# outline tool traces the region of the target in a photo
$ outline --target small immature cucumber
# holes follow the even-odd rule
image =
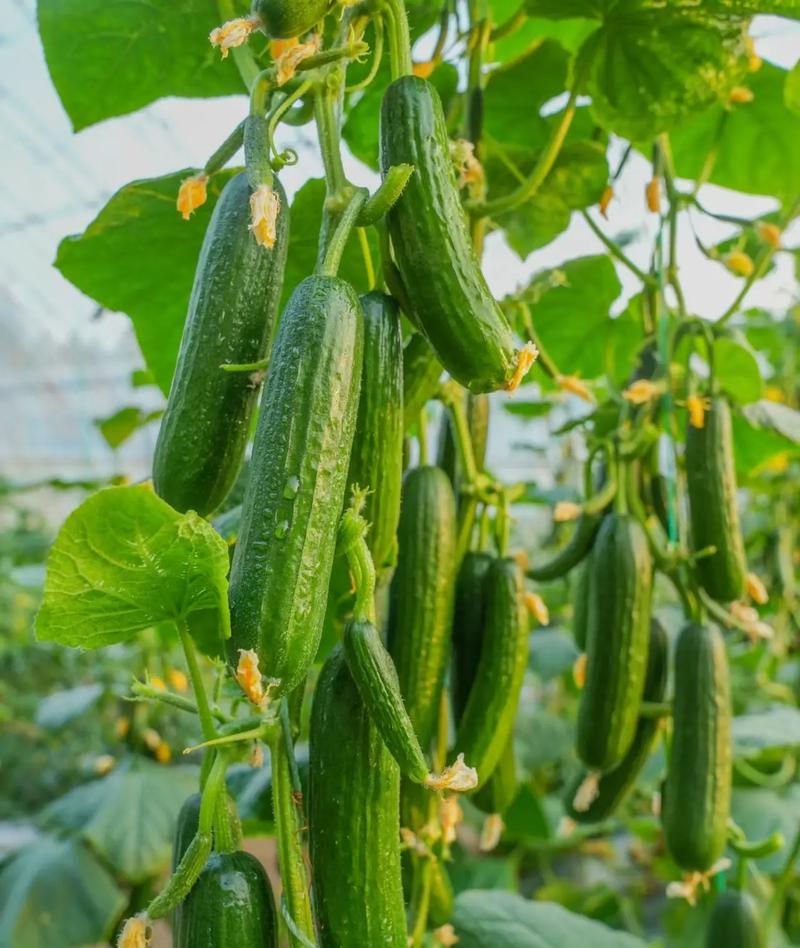
[[[606,819],[616,811],[634,785],[639,773],[649,757],[660,723],[658,718],[640,717],[632,744],[621,763],[612,770],[600,776],[595,797],[586,808],[576,809],[575,804],[576,796],[588,775],[586,771],[581,772],[567,789],[564,802],[567,816],[581,823],[595,823]],[[667,684],[669,661],[669,645],[667,635],[662,625],[655,619],[651,621],[649,651],[643,699],[652,702],[663,702]]]
[[[185,800],[179,812],[173,842],[172,871],[175,871],[198,830],[201,799],[201,793],[194,793]],[[184,903],[180,903],[172,913],[172,925],[173,941],[176,945],[181,943],[182,938],[181,933],[183,921],[183,911]]]
[[[456,548],[454,495],[446,474],[437,467],[423,466],[408,471],[403,484],[398,541],[399,546],[398,565],[391,584],[388,635],[390,652],[394,660],[404,701],[423,751],[427,751],[436,728],[440,695],[447,665],[450,628],[452,616]]]
[[[592,547],[603,519],[603,514],[587,514],[583,513],[578,519],[573,533],[569,541],[549,562],[528,568],[525,574],[531,579],[537,582],[546,582],[564,576],[587,556]]]
[[[489,814],[503,814],[513,802],[516,796],[518,783],[517,778],[516,761],[513,743],[513,737],[509,737],[502,752],[499,760],[484,786],[469,799],[483,812]]]
[[[263,21],[265,31],[271,38],[286,39],[300,36],[310,30],[326,15],[333,5],[333,0],[255,0],[251,11]]]
[[[256,649],[262,675],[279,681],[272,696],[289,693],[303,680],[315,656],[322,631],[339,519],[345,496],[350,451],[355,430],[362,363],[363,320],[358,300],[352,288],[338,277],[316,275],[303,280],[295,290],[283,313],[266,381],[230,580],[232,634],[229,644],[229,659],[236,664],[239,649]]]
[[[725,849],[731,794],[731,714],[728,663],[722,636],[716,626],[688,623],[679,634],[674,661],[673,732],[669,764],[662,808],[662,820],[667,848],[677,864],[686,871],[706,871],[721,857]]]
[[[259,387],[250,373],[225,371],[219,367],[225,363],[246,364],[264,359],[270,343],[281,289],[288,242],[288,208],[285,194],[276,179],[274,187],[281,200],[275,244],[270,251],[258,244],[249,230],[251,190],[244,172],[227,182],[215,207],[201,248],[175,373],[155,448],[153,477],[156,493],[181,513],[192,508],[205,517],[221,505],[234,484],[242,464]]]
[[[700,550],[711,545],[716,546],[716,553],[697,560],[696,567],[700,582],[709,595],[722,602],[732,601],[743,596],[746,577],[746,562],[736,500],[737,487],[733,451],[730,409],[724,397],[714,397],[709,411],[705,413],[703,428],[696,428],[690,423],[687,428],[685,460],[691,519],[693,549]]]
[[[523,575],[518,563],[509,557],[492,561],[484,581],[485,608],[484,613],[484,635],[474,680],[456,734],[456,751],[463,754],[468,764],[478,770],[479,786],[485,785],[501,757],[511,734],[528,655],[528,622],[523,597]]]
[[[456,581],[452,628],[452,667],[450,687],[454,722],[458,723],[462,718],[477,671],[485,634],[485,579],[493,561],[493,555],[482,551],[467,551],[462,560]]]
[[[343,948],[347,946],[383,946],[387,948],[405,948],[407,937],[400,862],[399,811],[400,771],[368,714],[340,648],[336,647],[322,669],[314,694],[310,730],[309,813],[311,858],[314,882],[315,904],[321,948]]]
[[[581,651],[585,653],[588,621],[588,611],[590,599],[590,587],[591,579],[590,558],[586,558],[576,569],[572,589],[572,605],[573,609],[572,628],[575,644]]]
[[[414,332],[409,338],[403,349],[403,406],[404,430],[408,431],[417,421],[420,413],[425,404],[436,395],[443,371],[442,366],[427,339],[420,332]]]
[[[389,563],[394,552],[399,515],[402,478],[403,414],[402,340],[399,311],[395,302],[384,294],[372,291],[360,298],[364,316],[364,354],[357,426],[350,459],[349,484],[369,489],[362,514],[370,525],[367,540],[375,566],[379,569]]]
[[[718,896],[711,911],[706,929],[705,948],[766,948],[767,943],[757,903],[747,892],[729,889]]]
[[[245,851],[212,853],[182,906],[180,935],[175,941],[175,948],[277,948],[278,942],[278,922],[272,890],[264,868],[254,856]]]
[[[586,683],[581,697],[577,726],[577,753],[590,771],[602,773],[611,770],[622,762],[634,739],[645,680],[648,653],[652,580],[652,562],[644,530],[633,517],[613,512],[605,517],[594,544],[589,565],[592,572],[586,645],[587,659]]]
[[[467,221],[460,202],[441,103],[435,88],[421,77],[404,76],[391,83],[384,96],[380,121],[382,170],[385,175],[392,165],[411,164],[416,169],[403,193],[386,217],[395,255],[414,321],[421,326],[446,369],[457,381],[474,392],[490,391],[508,386],[514,378],[518,359],[510,326],[489,290],[472,247]]]
[[[344,648],[348,666],[372,721],[404,775],[417,783],[423,783],[428,775],[428,768],[421,748],[402,698],[397,673],[390,655],[384,646],[377,630],[367,619],[352,619],[344,629]]]

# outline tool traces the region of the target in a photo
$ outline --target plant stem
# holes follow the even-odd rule
[[[491,30],[491,41],[493,42],[512,34],[525,24],[528,18],[525,2],[508,18],[508,19]]]
[[[412,74],[411,43],[407,16],[403,0],[384,0],[387,32],[389,40],[391,75],[392,80]]]
[[[616,242],[607,237],[585,209],[581,213],[583,218],[595,235],[603,244],[612,256],[632,273],[644,284],[651,287],[657,286],[657,282],[653,276],[646,273],[625,254]]]
[[[274,138],[277,126],[281,119],[297,100],[307,93],[312,88],[312,82],[308,80],[301,84],[280,102],[278,106],[274,108],[270,114],[268,121],[267,134],[270,147],[273,155],[278,156],[279,153],[275,145]]]
[[[342,198],[347,183],[341,159],[339,121],[337,104],[343,85],[343,72],[340,68],[325,75],[315,87],[314,104],[314,112],[321,155],[325,172],[328,198]]]
[[[205,740],[211,740],[217,737],[213,718],[198,662],[195,647],[184,618],[176,621],[176,625],[183,649],[195,698],[202,734]]]
[[[416,860],[415,867],[411,911],[413,922],[409,942],[410,948],[419,948],[422,944],[427,925],[427,921],[430,899],[433,863],[432,858],[425,858]]]
[[[186,697],[167,691],[163,691],[145,683],[135,679],[130,689],[135,697],[124,699],[131,701],[154,701],[159,702],[187,713],[198,714],[198,705]],[[214,708],[211,712],[214,718],[221,723],[227,722],[230,718],[218,708]]]
[[[204,173],[210,176],[221,170],[233,157],[243,144],[244,138],[244,130],[245,122],[243,119],[225,140],[207,160],[203,169]]]
[[[339,268],[344,250],[359,213],[366,199],[367,193],[366,188],[356,190],[340,218],[326,250],[320,270],[321,275],[335,276]]]
[[[251,49],[246,44],[230,50],[235,64],[245,86],[249,90],[261,71],[260,67],[257,62]],[[217,6],[221,21],[226,22],[236,18],[238,14],[234,6],[233,0],[217,0]]]

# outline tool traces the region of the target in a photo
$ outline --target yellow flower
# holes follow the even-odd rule
[[[460,939],[455,933],[455,930],[452,924],[448,923],[438,928],[433,931],[433,937],[436,944],[450,948],[458,943]]]
[[[299,45],[299,39],[296,37],[281,39],[274,39],[270,40],[270,55],[273,60],[277,60],[289,49]]]
[[[693,427],[700,429],[704,427],[705,412],[710,408],[710,398],[693,395],[687,396],[686,404],[690,423]]]
[[[728,869],[731,865],[731,860],[725,857],[716,862],[711,868],[704,872],[695,871],[686,873],[681,881],[669,883],[666,890],[667,898],[681,898],[686,900],[690,906],[695,906],[697,899],[697,893],[700,888],[707,892],[710,888],[710,881],[713,876]]]
[[[240,649],[238,665],[235,674],[236,679],[248,699],[259,708],[265,704],[269,687],[265,690],[261,674],[259,670],[259,660],[255,651]]]
[[[553,512],[553,518],[556,523],[568,522],[577,519],[581,513],[581,507],[576,503],[569,501],[559,501],[556,505]]]
[[[563,391],[569,392],[590,403],[594,403],[594,398],[589,388],[585,383],[575,376],[569,375],[558,375],[555,381]]]
[[[114,767],[116,763],[116,759],[111,754],[104,754],[96,758],[94,764],[94,772],[98,775],[102,776],[110,772]]]
[[[605,189],[601,197],[599,204],[599,211],[602,216],[607,219],[608,215],[607,212],[610,204],[614,196],[614,192],[613,187],[609,184]]]
[[[478,775],[476,770],[465,764],[464,755],[459,754],[454,764],[444,769],[440,775],[429,774],[425,781],[425,786],[429,789],[436,791],[449,790],[456,792],[464,792],[475,788],[478,784]]]
[[[659,395],[660,391],[659,386],[648,379],[638,379],[629,386],[623,393],[623,397],[628,401],[636,405],[644,404],[651,401]]]
[[[319,51],[321,43],[319,35],[313,33],[305,43],[296,43],[285,48],[275,61],[276,79],[276,85],[281,86],[295,76],[299,64]]]
[[[167,689],[166,685],[162,678],[158,676],[152,676],[149,680],[150,685],[154,688],[158,690],[166,691]]]
[[[130,719],[126,717],[121,717],[116,720],[114,728],[116,736],[121,739],[124,739],[128,734],[130,730]]]
[[[654,177],[648,183],[645,190],[646,204],[649,211],[655,213],[659,213],[661,208],[660,189],[660,178]]]
[[[169,670],[168,675],[170,682],[175,690],[181,693],[185,693],[188,689],[188,682],[186,674],[181,670],[173,668]]]
[[[437,66],[437,62],[434,60],[430,60],[424,62],[414,63],[412,67],[413,76],[414,75],[424,79],[428,79]]]
[[[155,730],[151,728],[147,728],[142,733],[142,737],[146,746],[152,751],[156,751],[163,741],[159,733]]]
[[[729,271],[738,276],[745,277],[751,276],[754,270],[754,265],[753,261],[748,254],[743,251],[737,250],[733,250],[725,257],[724,261]]]
[[[773,473],[780,474],[785,473],[789,466],[789,456],[787,452],[780,452],[769,459],[763,464],[763,468]]]
[[[767,400],[780,403],[785,402],[786,398],[784,391],[780,386],[774,385],[767,385],[764,392],[764,396]]]
[[[456,841],[456,828],[459,823],[463,821],[463,812],[456,796],[448,796],[441,799],[439,810],[439,816],[441,827],[441,834],[445,843],[450,844]]]
[[[250,195],[251,223],[249,227],[258,244],[268,249],[272,249],[276,239],[276,223],[280,208],[280,197],[269,185],[262,185]]]
[[[729,95],[729,103],[734,104],[746,104],[752,102],[754,98],[754,93],[749,88],[741,86],[736,86],[731,91]]]
[[[180,186],[176,204],[177,209],[184,220],[189,220],[194,211],[205,203],[207,199],[207,191],[208,175],[201,173],[184,180]]]
[[[573,681],[578,688],[582,689],[585,685],[587,662],[587,655],[584,651],[576,659],[573,665],[572,672]]]
[[[506,383],[504,387],[506,391],[511,392],[515,391],[537,358],[540,353],[534,343],[529,341],[517,352],[517,364],[512,378]]]
[[[156,748],[154,753],[157,761],[162,764],[168,764],[172,757],[172,754],[170,746],[162,740]]]
[[[488,815],[483,824],[480,836],[479,845],[480,852],[489,852],[495,849],[499,843],[504,829],[504,823],[500,814],[494,813]]]
[[[212,30],[208,37],[212,46],[220,48],[221,58],[226,59],[229,49],[237,47],[245,43],[252,32],[261,26],[261,21],[257,17],[247,16],[233,19]]]
[[[781,229],[776,225],[772,223],[762,223],[758,229],[758,235],[767,245],[773,249],[779,249],[781,240]]]
[[[485,176],[483,167],[474,153],[474,144],[464,139],[459,139],[450,142],[450,153],[457,175],[457,184],[459,188],[467,188],[469,196],[474,199],[479,199],[485,192]]]
[[[756,574],[749,572],[746,579],[746,590],[749,597],[755,602],[760,605],[767,604],[769,597],[766,588],[761,580]]]
[[[549,625],[549,611],[544,601],[540,595],[532,592],[526,592],[525,597],[525,603],[528,610],[536,620],[539,625]]]

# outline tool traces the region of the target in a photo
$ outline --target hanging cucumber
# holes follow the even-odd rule
[[[349,946],[381,946],[405,948],[407,936],[401,877],[399,823],[399,769],[369,717],[340,649],[336,648],[324,665],[314,693],[310,730],[309,821],[316,912],[321,948]]]
[[[242,464],[258,390],[251,373],[225,371],[219,367],[227,363],[246,364],[264,359],[270,343],[281,289],[288,242],[288,210],[285,194],[276,179],[273,185],[282,205],[276,223],[276,241],[271,250],[259,245],[249,230],[251,190],[244,172],[228,181],[215,207],[201,248],[175,373],[155,448],[153,478],[156,492],[179,512],[193,509],[205,517],[219,507],[234,484]]]
[[[708,921],[705,940],[705,948],[766,948],[767,943],[757,903],[748,893],[730,889],[717,896]]]
[[[581,697],[577,726],[577,748],[579,756],[590,771],[603,773],[620,764],[631,745],[636,731],[648,657],[651,593],[652,585],[652,563],[645,534],[638,522],[626,514],[612,513],[605,518],[595,541],[589,566],[592,571],[586,644],[587,660],[586,683]]]
[[[360,297],[364,316],[364,353],[357,426],[350,461],[348,484],[368,488],[363,514],[370,527],[367,539],[375,566],[379,569],[390,562],[394,553],[399,515],[402,474],[403,410],[402,342],[399,311],[395,302],[385,294],[373,292]]]
[[[642,768],[650,755],[654,740],[659,730],[660,719],[653,717],[640,717],[632,743],[621,763],[612,770],[601,775],[593,791],[593,799],[582,806],[579,793],[589,775],[585,770],[569,785],[564,799],[567,816],[581,823],[595,823],[604,820],[614,813],[631,790]],[[655,619],[650,624],[649,649],[643,699],[650,702],[660,702],[664,700],[668,674],[669,642],[663,626]]]
[[[516,352],[511,328],[485,282],[471,243],[467,221],[460,202],[441,103],[435,88],[419,76],[402,76],[389,86],[383,98],[380,127],[382,168],[384,175],[392,165],[411,164],[416,169],[402,195],[387,216],[395,257],[414,319],[423,329],[442,363],[455,379],[475,393],[514,386],[525,370],[524,354]]]
[[[229,642],[229,658],[236,664],[240,649],[255,649],[260,659],[260,673],[277,681],[273,694],[287,694],[304,678],[314,658],[321,635],[340,513],[344,502],[350,451],[355,429],[362,362],[363,318],[353,288],[337,277],[318,275],[305,279],[294,292],[283,313],[266,382],[230,580],[232,636]]]
[[[391,585],[389,619],[389,650],[394,660],[404,701],[423,751],[427,751],[436,728],[439,700],[448,658],[449,634],[452,615],[456,544],[454,497],[447,476],[439,468],[424,466],[409,470],[403,484],[398,540],[399,546],[398,565]]]
[[[722,635],[715,626],[688,623],[679,634],[674,661],[673,731],[669,764],[662,806],[662,820],[667,847],[677,865],[688,871],[707,871],[722,855],[725,848],[731,793],[731,716],[728,662]]]
[[[452,666],[450,686],[454,722],[458,723],[462,718],[477,671],[485,632],[485,606],[484,583],[493,559],[490,553],[479,551],[468,551],[464,556],[456,580],[452,628]]]
[[[503,814],[510,807],[516,796],[518,784],[515,753],[513,743],[513,735],[507,741],[498,761],[487,781],[470,799],[474,805],[483,812],[489,814]]]
[[[696,427],[690,422],[687,429],[685,462],[691,519],[693,548],[697,551],[712,545],[717,549],[712,555],[703,557],[696,562],[697,575],[702,586],[714,598],[724,603],[739,598],[744,594],[747,568],[736,500],[737,485],[734,463],[730,409],[725,398],[715,397],[704,416],[702,427]]]
[[[405,344],[403,351],[403,406],[404,430],[408,431],[417,421],[420,413],[426,403],[436,395],[443,370],[442,366],[426,338],[420,332],[414,332]]]
[[[477,667],[467,702],[457,728],[455,748],[478,771],[479,787],[484,785],[497,764],[511,734],[527,660],[528,648],[528,623],[523,598],[523,576],[519,565],[511,558],[493,559],[484,580],[484,633]]]
[[[572,605],[573,609],[572,628],[575,643],[581,652],[585,652],[588,622],[588,611],[590,599],[590,587],[591,581],[590,558],[586,558],[578,567],[575,574],[572,589]]]
[[[265,31],[271,38],[286,39],[300,36],[313,28],[330,10],[334,4],[334,0],[255,0],[252,7],[252,13],[262,21]]]

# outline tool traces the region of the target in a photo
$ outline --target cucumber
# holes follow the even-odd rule
[[[391,83],[383,98],[380,126],[382,171],[385,176],[391,166],[408,162],[416,168],[401,196],[387,216],[389,233],[413,320],[420,325],[445,368],[457,381],[474,392],[498,390],[511,383],[518,366],[511,328],[486,284],[472,246],[468,224],[460,202],[441,103],[435,88],[423,78],[405,75]]]
[[[424,466],[410,470],[404,479],[398,536],[399,548],[398,565],[391,584],[388,630],[389,650],[394,660],[404,701],[423,751],[428,751],[437,724],[439,701],[448,658],[449,635],[452,616],[456,553],[455,504],[452,489],[445,473],[436,467]]]
[[[591,573],[589,561],[584,561],[577,567],[572,590],[572,604],[573,608],[572,625],[573,636],[577,647],[584,653],[586,649],[586,645],[588,618],[588,610],[590,599],[590,593]]]
[[[178,815],[173,842],[172,869],[174,873],[198,830],[201,799],[201,793],[194,793],[185,800]],[[173,941],[176,945],[180,943],[182,938],[183,912],[184,903],[180,903],[174,910],[172,914],[172,925]]]
[[[715,599],[725,603],[740,598],[744,593],[747,569],[736,499],[737,484],[734,463],[730,409],[725,398],[715,397],[705,415],[703,428],[696,428],[689,423],[687,430],[685,460],[691,520],[693,549],[698,550],[711,545],[716,546],[716,553],[697,560],[696,569],[701,586]]]
[[[484,394],[476,395],[472,393],[465,393],[464,404],[474,457],[477,469],[482,470],[484,466],[487,446],[489,417],[489,398]],[[448,475],[458,496],[460,476],[458,452],[453,430],[452,417],[446,410],[442,414],[437,453],[437,463]]]
[[[458,724],[455,745],[456,752],[463,753],[467,763],[478,770],[479,787],[486,783],[497,764],[511,734],[527,661],[528,647],[528,623],[523,598],[523,572],[512,558],[493,559],[483,582],[485,599],[484,620],[484,633],[478,664],[463,714]]]
[[[678,866],[687,871],[706,871],[721,857],[725,849],[731,794],[731,714],[728,664],[722,635],[715,626],[689,623],[679,632],[674,661],[673,731],[669,764],[662,808],[662,820],[667,848]]]
[[[339,519],[345,496],[350,451],[355,430],[362,361],[363,321],[358,300],[352,288],[338,277],[316,275],[303,280],[291,296],[282,317],[268,374],[253,448],[250,476],[243,504],[241,524],[230,576],[232,635],[228,643],[230,661],[236,665],[239,649],[254,649],[259,656],[261,674],[278,681],[271,696],[290,693],[305,677],[320,642]]]
[[[212,853],[182,906],[180,932],[174,943],[177,948],[278,948],[278,922],[272,890],[265,871],[260,862],[251,853],[239,852]]]
[[[385,294],[373,292],[360,297],[364,316],[364,354],[357,426],[350,461],[348,484],[370,489],[362,514],[370,525],[367,540],[375,565],[379,569],[389,563],[394,553],[399,515],[402,477],[403,413],[402,341],[399,311],[395,302]]]
[[[255,0],[252,7],[252,13],[260,18],[268,35],[273,38],[284,39],[298,37],[312,29],[329,11],[333,5],[333,0]]]
[[[577,726],[577,753],[589,770],[603,773],[621,764],[634,739],[645,680],[648,653],[652,576],[652,563],[645,534],[639,523],[627,515],[612,513],[605,517],[594,544],[589,567],[592,571],[586,641],[587,663],[586,683],[581,696]]]
[[[517,789],[517,778],[516,761],[513,743],[513,736],[510,736],[493,771],[484,786],[480,789],[470,798],[477,808],[488,814],[503,814],[511,805],[516,797]]]
[[[426,338],[420,332],[414,332],[403,347],[403,406],[404,430],[407,431],[415,425],[422,409],[428,401],[436,395],[443,370],[442,366]]]
[[[418,783],[423,783],[428,775],[428,769],[423,753],[401,696],[397,672],[376,628],[366,619],[352,619],[344,629],[344,650],[350,671],[373,723],[404,775]]]
[[[368,714],[338,645],[323,666],[314,695],[310,728],[309,816],[310,828],[310,851],[313,871],[316,915],[321,948],[342,948],[346,946],[386,946],[390,948],[405,948],[407,938],[401,874],[399,824],[400,772]]]
[[[468,551],[463,557],[456,581],[452,629],[452,666],[450,688],[453,711],[453,720],[457,724],[462,718],[477,671],[485,633],[485,606],[484,581],[494,558],[489,553],[478,551]]]
[[[553,559],[541,565],[527,568],[526,575],[531,579],[537,582],[543,582],[550,581],[565,575],[580,562],[585,559],[592,547],[603,519],[603,514],[588,514],[584,513],[578,519],[573,533],[570,539],[562,549],[554,555]]]
[[[227,182],[215,207],[201,248],[177,364],[154,453],[153,478],[156,493],[181,513],[191,509],[206,517],[222,504],[232,487],[242,466],[258,390],[251,373],[227,372],[219,367],[226,363],[251,363],[265,358],[270,343],[281,289],[288,242],[288,207],[285,194],[276,179],[274,186],[281,200],[275,244],[271,251],[258,245],[249,230],[251,190],[244,172]]]
[[[640,717],[632,743],[622,762],[616,768],[600,776],[595,797],[586,809],[576,810],[575,805],[576,795],[589,774],[583,770],[568,787],[564,801],[566,813],[571,818],[581,823],[595,823],[606,819],[616,811],[633,787],[640,772],[650,755],[654,740],[659,730],[659,718]],[[662,625],[656,619],[650,622],[649,652],[643,697],[645,701],[658,702],[663,701],[667,685],[669,649],[668,638]]]
[[[718,896],[711,911],[706,929],[705,948],[766,948],[767,943],[757,903],[748,893],[729,889]]]

